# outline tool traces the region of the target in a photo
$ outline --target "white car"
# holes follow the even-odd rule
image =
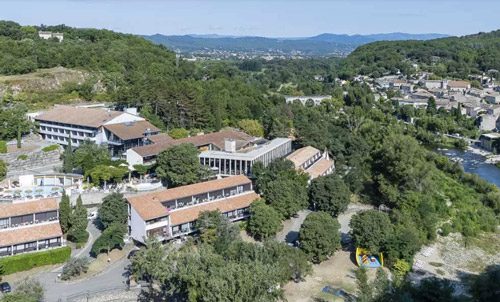
[[[97,218],[97,212],[95,211],[88,213],[87,219],[89,220],[93,220]]]

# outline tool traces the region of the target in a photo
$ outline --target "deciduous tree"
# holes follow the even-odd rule
[[[250,211],[251,215],[248,221],[247,229],[250,234],[256,238],[261,240],[269,238],[275,235],[279,231],[283,228],[280,217],[280,214],[272,207],[266,204],[262,199],[253,203],[250,207]]]
[[[328,213],[322,212],[313,212],[307,216],[300,229],[299,236],[300,247],[309,257],[314,263],[319,263],[325,260],[335,252],[340,246],[340,232],[339,234],[340,225],[337,220],[331,217]]]
[[[160,153],[157,158],[157,165],[156,172],[169,186],[178,186],[191,184],[199,181],[208,175],[207,169],[200,164],[198,156],[198,151],[194,145],[185,143],[170,148]]]
[[[333,217],[337,217],[342,212],[346,210],[350,200],[351,193],[349,189],[342,179],[335,175],[328,175],[330,176],[318,177],[312,181],[309,188],[309,199],[310,205],[313,210],[323,211],[329,213]]]

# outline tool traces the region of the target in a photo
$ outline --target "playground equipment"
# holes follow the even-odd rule
[[[383,266],[383,254],[381,253],[378,255],[372,255],[368,250],[361,248],[357,247],[359,248],[356,248],[356,261],[358,266],[360,267],[373,268],[377,268]]]

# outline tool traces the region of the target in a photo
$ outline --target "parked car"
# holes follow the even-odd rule
[[[0,283],[0,291],[3,293],[10,293],[11,291],[11,287],[9,283],[7,282],[2,282],[4,283]]]
[[[89,220],[93,220],[97,218],[97,212],[95,211],[88,213],[88,215],[87,219]]]

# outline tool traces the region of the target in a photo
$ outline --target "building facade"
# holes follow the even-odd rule
[[[141,117],[133,113],[116,111],[103,108],[95,108],[64,106],[56,106],[53,109],[35,116],[33,118],[37,123],[39,132],[43,139],[49,142],[59,144],[64,146],[69,144],[70,140],[73,147],[78,147],[86,140],[92,141],[99,145],[104,144],[108,145],[110,152],[113,157],[123,157],[126,149],[143,145],[146,137],[160,133],[160,130]]]
[[[266,168],[271,162],[284,157],[291,153],[292,149],[291,139],[287,138],[276,138],[272,140],[261,143],[263,144],[256,143],[246,148],[238,149],[235,141],[227,140],[224,150],[212,150],[201,152],[199,156],[201,164],[209,168],[215,173],[220,176],[243,175],[251,175],[253,165],[260,161]]]
[[[249,217],[249,205],[260,196],[254,192],[251,181],[246,176],[234,176],[221,179],[208,181],[191,185],[184,186],[127,198],[129,215],[128,220],[128,235],[136,241],[144,243],[147,238],[154,237],[162,241],[169,240],[196,232],[196,222],[201,212],[217,210],[233,222]]]
[[[310,180],[314,179],[321,176],[325,176],[333,173],[335,169],[334,161],[330,159],[327,151],[322,152],[316,148],[309,146],[308,146],[295,150],[294,152],[287,156],[287,159],[291,161],[294,165],[296,170],[303,171],[308,174]]]
[[[39,251],[64,246],[65,244],[62,231],[59,222],[59,211],[57,199],[52,198],[48,198],[32,201],[0,204],[0,257],[10,256],[22,253]]]

